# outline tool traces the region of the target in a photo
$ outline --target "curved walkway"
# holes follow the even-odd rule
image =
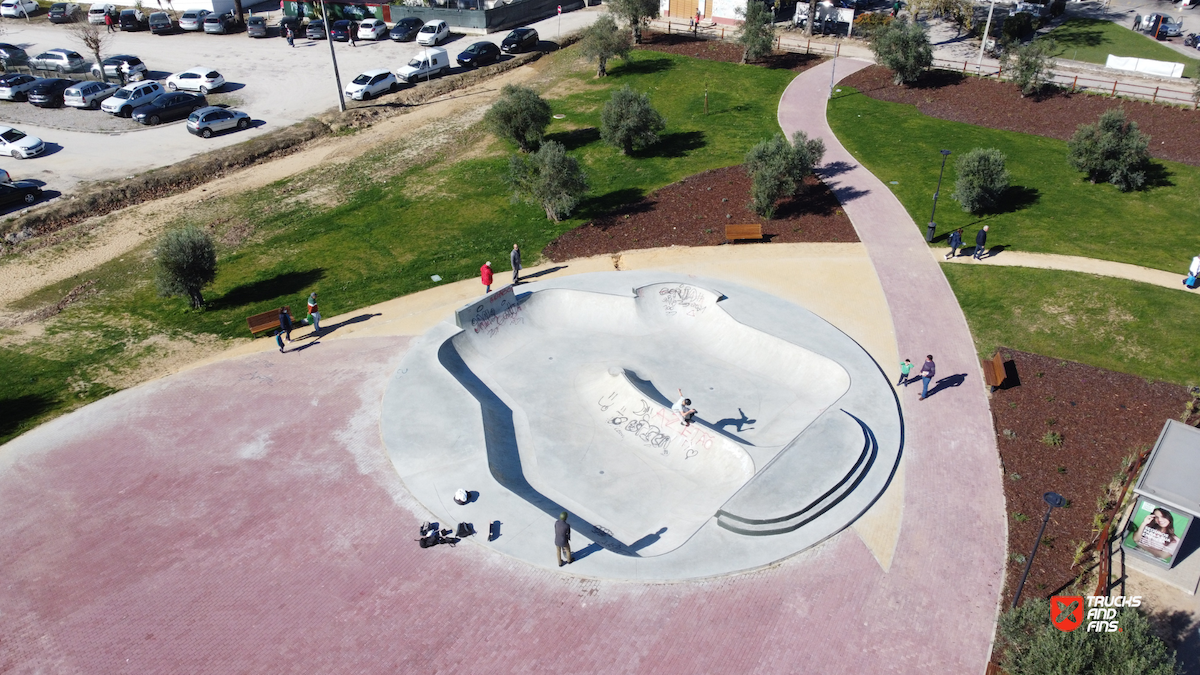
[[[778,112],[779,123],[789,138],[797,129],[824,141],[826,149],[821,177],[835,193],[868,250],[891,310],[899,354],[920,364],[925,354],[934,354],[940,386],[938,393],[918,403],[918,391],[902,391],[906,426],[906,495],[903,529],[889,575],[901,589],[901,606],[941,650],[938,667],[928,672],[981,672],[988,658],[1005,565],[1006,521],[997,446],[976,351],[964,316],[949,285],[908,213],[882,182],[858,163],[831,132],[826,120],[826,105],[833,75],[846,76],[869,65],[866,61],[837,59],[803,72],[784,92]]]
[[[1200,293],[1200,289],[1189,289],[1182,283],[1187,273],[1175,273],[1124,263],[1082,257],[1053,254],[1021,252],[1008,250],[996,253],[991,252],[979,261],[972,260],[969,248],[954,259],[944,260],[947,249],[943,247],[934,247],[928,249],[935,261],[950,264],[961,264],[1013,266],[1084,273],[1134,281],[1192,293]]]

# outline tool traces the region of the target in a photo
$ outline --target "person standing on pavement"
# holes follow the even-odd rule
[[[910,373],[914,366],[909,359],[905,359],[905,361],[899,365],[901,374],[896,386],[898,386],[902,384],[907,386]]]
[[[556,555],[559,567],[574,562],[570,546],[571,526],[567,523],[568,513],[564,511],[560,515],[555,524],[555,539]]]
[[[959,228],[949,234],[949,245],[951,250],[945,257],[946,260],[956,257],[958,251],[962,246],[962,237],[963,229]]]
[[[490,261],[487,261],[480,269],[481,281],[484,286],[485,284],[485,292],[490,294],[491,288],[490,289],[493,279],[493,274]]]
[[[320,332],[320,328],[319,323],[321,316],[319,312],[319,308],[317,298],[317,294],[315,291],[310,294],[307,304],[308,317],[305,322],[311,322],[314,327],[314,334]]]
[[[521,254],[518,245],[514,243],[513,245],[513,249],[510,253],[510,261],[512,268],[512,283],[515,285],[519,280],[519,273],[522,268],[521,265]]]
[[[922,393],[919,397],[919,400],[924,400],[928,395],[928,389],[930,382],[936,373],[936,367],[932,355],[927,355],[926,359],[920,371],[922,382]]]
[[[985,225],[982,229],[977,232],[976,239],[976,246],[973,255],[973,259],[978,260],[982,259],[985,248],[989,226]]]
[[[106,11],[104,20],[108,33],[116,32],[114,30],[113,18],[111,13]]]
[[[285,306],[281,308],[279,315],[280,329],[285,333],[288,342],[292,341],[290,334],[293,326],[289,307]]]
[[[294,48],[294,32],[291,26],[289,25],[286,30],[286,40],[289,46],[290,47]]]
[[[349,41],[352,47],[356,47],[357,37],[357,22],[350,21],[348,27],[348,31]]]

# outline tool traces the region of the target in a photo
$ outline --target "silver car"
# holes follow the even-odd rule
[[[202,31],[204,20],[211,11],[204,9],[189,9],[184,12],[179,20],[179,25],[182,30],[191,31]]]
[[[52,49],[29,59],[29,66],[34,69],[51,70],[62,73],[83,71],[86,67],[86,63],[80,53],[67,49]]]
[[[68,106],[95,110],[100,108],[102,101],[109,97],[121,87],[114,83],[93,81],[94,82],[84,82],[66,89],[64,93],[64,104]]]
[[[242,130],[249,128],[251,124],[250,116],[241,111],[213,106],[209,106],[192,112],[186,123],[187,130],[194,135],[199,135],[205,138],[210,138],[216,133],[236,128]]]
[[[40,79],[34,76],[26,74],[11,74],[0,77],[0,99],[15,101],[26,100],[28,95],[28,90],[35,86]]]

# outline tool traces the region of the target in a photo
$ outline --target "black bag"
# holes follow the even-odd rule
[[[475,532],[472,524],[468,523],[459,523],[455,535],[456,537],[461,539],[473,534]]]
[[[440,542],[440,537],[436,535],[427,536],[419,538],[419,543],[421,548],[429,548],[436,545]]]

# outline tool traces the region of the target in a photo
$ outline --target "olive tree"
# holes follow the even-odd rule
[[[610,14],[604,13],[594,23],[583,32],[580,48],[585,58],[598,61],[597,78],[607,76],[606,67],[608,60],[614,57],[627,58],[631,48],[629,30],[619,28]]]
[[[743,47],[742,64],[752,61],[757,61],[770,54],[774,44],[775,37],[773,12],[760,0],[747,0],[745,8],[739,7],[735,10],[738,17],[742,18],[743,22],[735,37],[735,41]]]
[[[507,182],[513,193],[513,201],[521,200],[542,207],[549,219],[557,223],[564,217],[568,216],[588,189],[587,178],[576,159],[568,155],[563,145],[555,141],[548,141],[537,151],[526,156],[515,154],[511,156]]]
[[[1010,184],[1010,173],[1005,169],[1006,157],[1000,150],[992,148],[976,148],[959,156],[955,165],[957,177],[952,197],[959,202],[964,211],[978,214],[995,208]]]
[[[894,72],[894,84],[911,84],[917,81],[921,75],[932,63],[932,50],[926,29],[919,24],[902,19],[898,19],[876,31],[870,46],[876,57],[878,63]]]
[[[217,266],[215,245],[209,235],[195,226],[189,226],[179,229],[169,230],[160,237],[154,252],[156,263],[156,283],[160,295],[166,297],[180,296],[188,298],[193,309],[203,307],[202,288],[216,280]]]
[[[745,167],[752,180],[750,209],[766,218],[773,218],[776,203],[781,199],[795,195],[803,185],[802,181],[822,159],[825,149],[823,142],[819,139],[809,139],[804,131],[796,131],[790,144],[782,134],[776,134],[772,139],[760,142],[749,151],[745,158]]]
[[[545,130],[551,121],[551,108],[536,92],[528,88],[510,84],[503,87],[499,98],[484,116],[485,125],[496,135],[514,142],[524,153],[533,150],[541,143]]]
[[[1141,188],[1145,183],[1149,160],[1148,145],[1150,137],[1140,131],[1136,122],[1126,120],[1124,111],[1118,107],[1102,112],[1097,124],[1081,124],[1068,142],[1068,159],[1072,167],[1079,171],[1085,171],[1092,182],[1109,182],[1122,191],[1126,191]]]
[[[1020,89],[1022,97],[1038,94],[1050,82],[1055,63],[1051,56],[1057,47],[1053,39],[1038,39],[1012,49],[1005,49],[1004,56],[1003,71],[1009,73],[1009,77]]]
[[[601,114],[601,138],[606,142],[621,149],[623,154],[628,155],[634,150],[652,145],[659,140],[658,133],[665,128],[665,120],[651,105],[647,95],[635,91],[625,84],[621,89],[613,91],[611,98],[605,105]]]
[[[604,4],[610,6],[610,10],[627,22],[632,30],[634,44],[640,44],[642,40],[641,30],[651,20],[658,18],[660,14],[659,0],[610,0]]]

